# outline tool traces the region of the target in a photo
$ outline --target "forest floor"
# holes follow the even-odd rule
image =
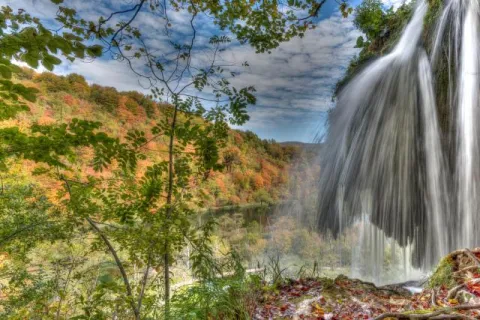
[[[427,283],[421,293],[413,294],[400,285],[377,287],[374,284],[342,276],[332,279],[326,278],[289,280],[273,289],[263,291],[255,310],[253,319],[329,319],[334,320],[367,319],[480,319],[480,248],[472,250],[460,250],[452,253],[443,259]]]

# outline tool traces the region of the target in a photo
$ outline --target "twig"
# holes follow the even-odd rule
[[[92,219],[88,217],[85,218],[90,225],[98,234],[108,248],[115,261],[118,268],[121,274],[127,293],[128,299],[136,320],[140,320],[140,313],[135,304],[133,294],[128,277],[124,268],[123,264],[120,259],[115,249],[109,240]],[[71,199],[72,199],[72,190],[70,186],[69,181],[61,174],[60,179],[65,182],[66,187]]]
[[[116,40],[117,35],[121,32],[128,26],[132,23],[138,14],[146,0],[140,0],[142,1],[133,8],[137,7],[135,12],[129,21],[123,25],[116,31],[111,40],[111,42],[117,44],[118,47],[118,43]]]
[[[151,253],[150,253],[147,260],[147,265],[141,282],[141,286],[140,293],[138,298],[138,302],[137,307],[139,313],[141,310],[143,299],[145,292],[146,287],[151,266]]]
[[[127,292],[127,296],[129,297],[131,308],[135,315],[135,319],[140,319],[140,314],[138,309],[134,302],[132,290],[129,282],[128,277],[121,261],[115,249],[108,239],[93,221],[87,216],[86,219],[93,229],[96,231],[108,248],[114,259],[120,272]]]
[[[317,17],[320,10],[324,4],[325,4],[326,0],[322,0],[316,7],[313,13],[305,17],[301,18],[300,18],[296,21],[301,21],[309,19],[315,17]]]
[[[472,270],[479,269],[480,267],[477,265],[473,265],[475,266],[469,266],[462,269],[454,272],[453,275],[456,276],[457,276],[467,271]]]

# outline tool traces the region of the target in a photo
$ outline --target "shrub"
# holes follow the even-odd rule
[[[262,189],[265,185],[265,183],[264,179],[261,174],[255,174],[252,181],[252,187],[256,190]]]
[[[84,77],[78,74],[73,73],[66,76],[66,80],[69,84],[69,86],[70,92],[82,98],[88,98],[90,95],[90,87],[86,81]]]
[[[254,301],[256,301],[260,292],[261,282],[259,276],[242,274],[235,273],[235,275],[227,278],[220,278],[204,281],[179,291],[172,297],[170,314],[172,319],[232,319],[245,320],[252,318],[254,307]]]
[[[31,80],[33,79],[35,75],[35,71],[29,68],[20,68],[20,72],[17,73],[16,76],[19,80]]]
[[[50,92],[68,92],[69,90],[69,84],[67,80],[62,76],[58,76],[52,73],[48,72],[43,72],[35,77],[35,81],[40,83]]]
[[[145,110],[145,112],[148,118],[153,118],[155,115],[155,103],[150,96],[146,95],[143,94],[136,91],[129,91],[125,93],[128,97],[134,101]]]
[[[75,99],[72,95],[68,94],[65,94],[63,97],[63,102],[64,100],[65,104],[69,105],[69,106],[77,104],[76,103]]]
[[[119,93],[115,88],[111,87],[104,87],[94,84],[91,88],[90,99],[94,102],[103,107],[106,111],[110,112],[114,112],[118,104],[119,97]]]

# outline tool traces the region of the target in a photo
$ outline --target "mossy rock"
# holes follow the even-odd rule
[[[441,260],[432,276],[430,278],[427,287],[430,288],[434,288],[444,286],[450,288],[456,285],[453,275],[455,263],[453,259],[450,255]]]

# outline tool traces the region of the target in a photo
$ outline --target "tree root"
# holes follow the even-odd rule
[[[454,287],[449,290],[447,295],[447,299],[452,299],[456,296],[459,291],[465,288],[466,284],[464,283],[459,285],[458,285]]]
[[[387,292],[388,292],[392,295],[398,295],[403,296],[404,294],[398,290],[384,286],[377,287],[374,283],[357,279],[352,279],[352,281],[355,281],[364,285],[368,286],[372,288],[372,290]]]
[[[480,283],[480,279],[474,279],[468,283],[464,283],[457,286],[453,288],[448,291],[447,298],[450,299],[454,298],[460,290],[464,289],[467,285],[468,284],[473,284]]]
[[[420,314],[392,313],[385,313],[374,318],[374,320],[382,320],[388,318],[395,318],[401,320],[405,320],[421,319],[425,320],[440,319],[476,319],[462,314],[449,314],[456,311],[462,311],[480,309],[480,304],[475,305],[461,305],[445,308],[440,309],[436,311],[430,313]]]
[[[480,267],[480,261],[472,251],[468,249],[465,249],[465,253],[471,258],[476,265],[476,266]]]
[[[468,249],[462,249],[451,252],[448,256],[454,258],[459,255],[462,254],[466,254],[468,250],[471,254],[480,252],[480,248],[476,248],[472,250]]]
[[[462,274],[467,271],[478,269],[480,268],[480,266],[476,265],[472,265],[474,266],[469,266],[462,269],[454,272],[453,274],[454,276],[458,276],[458,275]]]
[[[473,296],[473,294],[466,290],[461,290],[456,293],[458,294],[456,294],[454,299],[461,302],[465,302],[466,301],[461,301],[460,299],[460,295],[463,294],[461,293]]]
[[[436,293],[435,289],[432,289],[431,292],[431,302],[432,306],[438,306],[438,305],[436,301]]]

